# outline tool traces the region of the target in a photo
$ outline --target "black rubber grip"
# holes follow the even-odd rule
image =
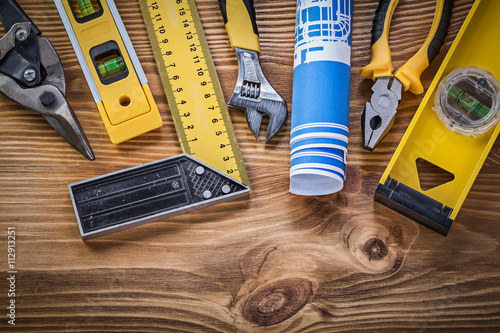
[[[379,5],[375,13],[375,15],[371,32],[371,45],[375,44],[377,41],[382,35],[384,31],[384,29],[385,21],[388,9],[391,2],[391,0],[380,0]]]
[[[453,0],[445,0],[443,6],[442,13],[438,28],[429,46],[427,57],[428,55],[429,64],[432,62],[439,52],[440,49],[444,43],[448,30],[452,13]]]
[[[250,17],[252,23],[253,31],[256,35],[258,35],[258,31],[256,22],[256,18],[254,6],[254,1],[252,0],[240,0],[238,1],[243,1],[246,7],[248,13]],[[226,25],[228,21],[226,5],[226,0],[218,0],[220,9],[224,20],[224,22]],[[228,0],[231,1],[236,1],[234,0]]]

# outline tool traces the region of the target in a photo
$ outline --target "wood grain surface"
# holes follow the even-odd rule
[[[500,332],[500,143],[495,144],[461,209],[448,237],[443,237],[372,201],[376,186],[423,96],[404,93],[393,129],[373,153],[362,149],[360,117],[373,82],[361,78],[357,71],[370,60],[370,29],[378,1],[354,0],[349,149],[346,185],[340,193],[318,197],[295,196],[288,192],[290,119],[271,143],[258,142],[251,136],[243,112],[231,111],[232,121],[253,189],[250,197],[85,242],[81,240],[68,191],[67,184],[182,153],[181,152],[137,1],[115,0],[149,81],[165,126],[119,145],[111,144],[53,1],[17,1],[57,50],[65,69],[68,100],[75,111],[94,149],[96,160],[91,163],[74,151],[39,114],[31,112],[0,95],[0,332],[452,332]],[[292,76],[296,1],[255,1],[261,47],[260,61],[266,76],[292,109]],[[390,41],[395,69],[402,65],[419,47],[424,40],[433,17],[435,1],[401,0],[393,18]],[[225,97],[229,98],[237,79],[237,59],[229,43],[216,0],[196,0]],[[422,76],[424,87],[428,87],[474,1],[455,0],[449,33],[440,54]],[[7,260],[7,228],[16,227],[16,327],[8,325],[9,288]]]

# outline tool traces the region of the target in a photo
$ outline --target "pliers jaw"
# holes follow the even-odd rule
[[[390,88],[389,85],[391,77],[379,77],[372,88],[373,93],[370,102],[366,103],[362,116],[362,124],[363,144],[365,149],[372,151],[391,129],[396,115],[398,104],[401,99],[402,83],[395,77]]]
[[[48,39],[40,36],[40,32],[14,1],[0,1],[0,16],[3,22],[8,22],[4,26],[10,30],[0,39],[0,91],[6,96],[20,105],[40,113],[65,140],[90,161],[95,159],[92,149],[72,109],[65,98],[66,87],[64,73],[61,62],[55,50]],[[13,22],[13,17],[17,18],[18,22]]]

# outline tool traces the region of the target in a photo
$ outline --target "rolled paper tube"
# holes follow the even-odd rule
[[[293,154],[291,160],[290,169],[294,174],[302,176],[299,181],[302,181],[302,195],[312,194],[309,195],[323,195],[331,193],[331,186],[330,182],[324,182],[324,177],[336,179],[341,183],[345,177],[345,154],[344,150],[334,149],[326,149],[323,146],[319,149],[311,148],[304,149],[297,153]]]
[[[347,151],[345,148],[345,140],[340,140],[325,138],[309,138],[311,139],[302,140],[295,143],[292,143],[290,148],[291,150],[291,155],[292,155],[305,149],[313,148],[322,149],[332,149],[341,150],[346,155]]]
[[[348,136],[352,24],[352,14],[353,0],[298,0],[297,2],[291,122],[291,138],[290,193],[302,195],[324,195],[337,192],[343,188],[345,177],[345,170]]]

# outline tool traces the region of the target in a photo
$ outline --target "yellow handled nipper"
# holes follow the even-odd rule
[[[416,54],[394,73],[391,61],[391,54],[388,39],[391,19],[399,0],[380,0],[373,23],[371,52],[372,52],[371,62],[360,70],[361,76],[374,80],[375,84],[372,88],[373,93],[370,101],[366,103],[362,118],[363,145],[366,150],[373,150],[389,131],[392,127],[399,102],[401,98],[402,89],[410,91],[415,94],[421,94],[424,90],[420,77],[424,70],[428,67],[440,50],[448,31],[453,4],[453,0],[437,0],[434,18],[428,36]],[[389,85],[392,77],[394,77],[391,87]]]

